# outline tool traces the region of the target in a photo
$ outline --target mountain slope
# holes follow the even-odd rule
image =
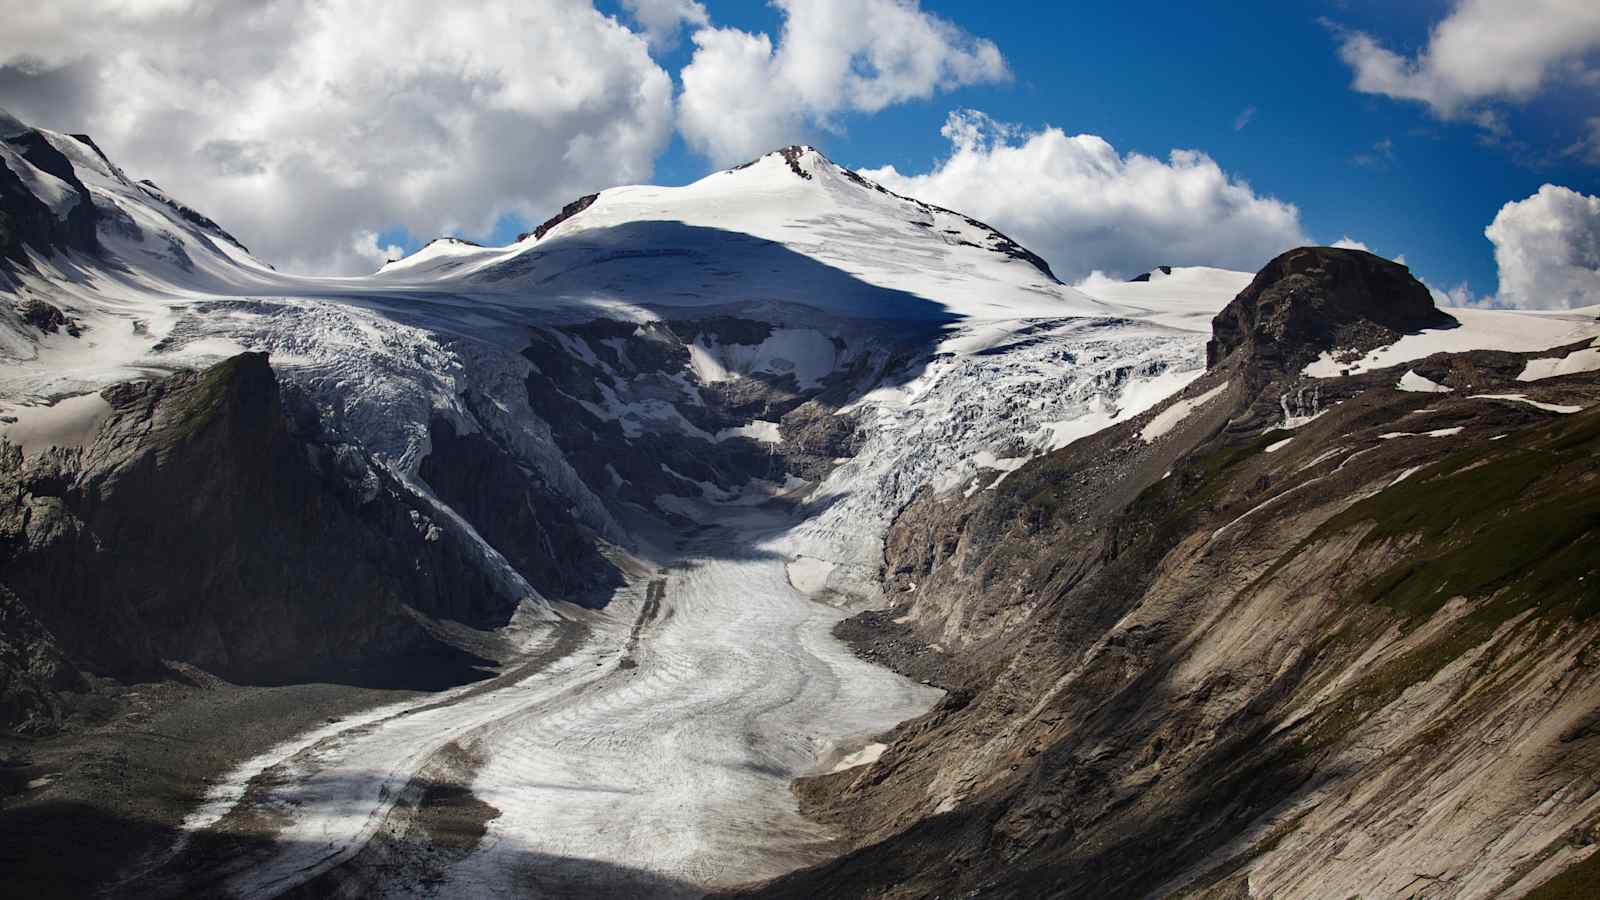
[[[1588,657],[1600,625],[1595,491],[1600,381],[1593,372],[1519,383],[1533,355],[1493,352],[1438,355],[1390,369],[1311,383],[1283,361],[1316,359],[1337,322],[1377,329],[1362,305],[1394,294],[1372,281],[1323,290],[1305,286],[1279,313],[1329,318],[1265,348],[1218,333],[1225,357],[1165,410],[1106,430],[1018,470],[994,491],[968,498],[924,494],[897,517],[883,568],[895,606],[840,631],[877,656],[951,689],[942,707],[895,732],[877,764],[805,784],[812,810],[855,831],[859,849],[839,861],[774,882],[760,896],[924,896],[938,892],[999,896],[1495,896],[1525,892],[1588,853],[1600,810],[1593,722],[1600,713],[1600,681]],[[1290,271],[1337,272],[1376,260],[1320,248],[1271,264],[1217,321],[1259,321],[1253,303],[1290,283]],[[1317,399],[1287,429],[1284,409],[1303,389]]]

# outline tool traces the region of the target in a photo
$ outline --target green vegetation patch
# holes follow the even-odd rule
[[[1394,564],[1366,579],[1347,601],[1391,608],[1408,628],[1429,619],[1454,597],[1466,597],[1473,606],[1437,638],[1376,667],[1319,716],[1302,740],[1308,749],[1324,747],[1341,738],[1374,711],[1383,708],[1411,686],[1429,680],[1450,663],[1490,639],[1503,624],[1531,611],[1531,625],[1545,632],[1564,619],[1588,620],[1600,610],[1600,415],[1586,415],[1532,429],[1516,437],[1466,448],[1328,520],[1301,547],[1316,544],[1349,528],[1370,525],[1361,544],[1398,543],[1406,547]],[[1347,625],[1326,640],[1324,650],[1368,640],[1372,631]]]
[[[1318,532],[1328,536],[1365,522],[1373,523],[1362,544],[1405,541],[1408,546],[1401,560],[1364,582],[1351,600],[1385,606],[1411,618],[1432,616],[1452,597],[1495,598],[1503,620],[1532,607],[1586,619],[1600,611],[1600,473],[1596,472],[1600,416],[1569,428],[1543,428],[1517,441],[1491,443],[1459,452],[1331,518]]]

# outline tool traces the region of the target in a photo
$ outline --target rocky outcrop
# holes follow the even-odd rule
[[[0,589],[11,592],[67,658],[85,671],[128,679],[159,675],[168,660],[189,663],[237,682],[268,683],[307,678],[434,683],[470,677],[477,661],[435,641],[424,621],[436,617],[484,627],[505,622],[519,598],[486,572],[480,553],[457,527],[360,450],[323,431],[315,410],[277,380],[264,354],[246,353],[207,370],[151,381],[115,385],[102,393],[111,409],[93,441],[80,449],[55,448],[27,457],[8,444],[0,464]],[[5,638],[40,645],[8,629]]]
[[[1215,367],[1232,354],[1241,351],[1265,371],[1291,371],[1302,367],[1326,350],[1352,351],[1357,357],[1374,348],[1394,342],[1399,336],[1426,328],[1448,327],[1454,320],[1435,307],[1430,293],[1404,266],[1364,251],[1326,247],[1302,247],[1277,256],[1213,321],[1213,338],[1207,345],[1208,367]]]
[[[536,240],[541,239],[550,231],[564,222],[582,212],[594,203],[599,195],[596,193],[583,196],[563,206],[561,211],[536,227],[530,232],[518,234],[516,240],[519,243],[531,236]]]
[[[19,172],[14,172],[4,157],[0,155],[0,258],[23,264],[26,259],[25,247],[46,255],[62,250],[98,251],[100,247],[97,232],[99,217],[89,191],[79,179],[70,161],[37,130],[27,129],[3,139],[8,150],[21,158],[15,165],[29,166],[60,182],[63,187],[77,195],[64,212],[52,209],[43,198],[37,197]]]
[[[24,324],[30,325],[45,334],[54,334],[64,330],[73,338],[81,335],[81,327],[77,320],[67,316],[59,307],[36,298],[27,298],[15,304],[15,311]]]

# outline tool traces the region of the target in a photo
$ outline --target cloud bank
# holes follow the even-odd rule
[[[679,128],[690,147],[718,166],[740,162],[787,143],[808,130],[835,128],[838,115],[849,112],[873,113],[905,100],[924,99],[962,86],[1008,80],[1010,73],[994,42],[969,35],[953,24],[921,10],[915,0],[773,0],[786,19],[776,45],[769,36],[730,28],[703,28],[693,32],[694,54],[680,74]]]
[[[1165,160],[1134,153],[1123,154],[1101,137],[1086,134],[1070,136],[1057,127],[1030,132],[996,122],[978,111],[962,110],[951,114],[942,130],[953,152],[926,174],[902,174],[892,166],[862,172],[890,189],[958,210],[984,220],[1045,257],[1062,280],[1077,281],[1098,269],[1124,278],[1159,265],[1208,265],[1254,271],[1282,250],[1308,242],[1295,205],[1256,194],[1246,182],[1226,174],[1207,154],[1193,150],[1173,150]]]
[[[451,233],[482,237],[505,215],[537,221],[580,192],[646,179],[673,130],[672,83],[647,52],[646,41],[583,0],[545,0],[531,4],[434,3],[421,0],[273,0],[217,5],[179,0],[58,0],[48,3],[0,0],[0,103],[31,123],[66,131],[86,130],[135,177],[149,177],[181,199],[216,216],[260,256],[290,271],[369,272],[394,248],[379,246],[375,231],[402,228],[422,238]]]

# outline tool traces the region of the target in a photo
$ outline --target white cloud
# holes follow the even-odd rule
[[[1448,290],[1444,290],[1426,284],[1437,306],[1490,308],[1501,306],[1494,297],[1477,295],[1471,289],[1469,283],[1463,282]]]
[[[422,240],[449,232],[482,237],[506,214],[537,221],[577,194],[622,182],[646,180],[672,133],[672,80],[651,60],[644,40],[582,0],[545,0],[537,4],[435,3],[424,0],[262,0],[248,4],[206,4],[184,0],[59,0],[49,3],[0,0],[0,103],[31,123],[65,131],[88,131],[133,177],[146,177],[219,221],[262,257],[291,271],[367,271],[378,250],[364,235],[399,227]]]
[[[1528,308],[1571,308],[1600,303],[1600,197],[1584,195],[1568,188],[1547,184],[1529,198],[1504,204],[1484,233],[1493,244],[1499,275],[1498,303]]]
[[[1354,71],[1354,90],[1425,103],[1443,119],[1467,116],[1492,131],[1504,128],[1503,118],[1473,105],[1492,100],[1527,101],[1555,78],[1583,79],[1591,71],[1584,58],[1600,49],[1600,5],[1591,0],[1462,0],[1431,32],[1426,46],[1411,58],[1392,51],[1367,33],[1340,30],[1340,56]]]
[[[896,103],[925,98],[966,85],[1006,80],[1010,75],[1000,51],[991,41],[971,36],[949,22],[922,11],[915,0],[773,0],[786,18],[776,47],[769,36],[728,28],[704,28],[694,32],[694,56],[680,74],[679,127],[691,147],[717,164],[735,163],[796,140],[803,128],[835,128],[837,116],[848,111],[875,112]]]
[[[677,44],[682,26],[708,26],[710,21],[705,6],[696,0],[623,0],[623,5],[644,30],[651,48],[660,51],[673,49]]]
[[[1123,278],[1159,265],[1210,265],[1254,271],[1282,250],[1308,243],[1295,205],[1258,195],[1243,181],[1229,176],[1207,154],[1194,150],[1173,150],[1165,161],[1135,153],[1121,154],[1100,136],[1070,135],[1054,127],[1030,133],[997,124],[981,113],[965,109],[951,114],[942,132],[952,143],[952,154],[924,175],[903,175],[891,166],[862,172],[893,190],[968,213],[991,224],[1045,257],[1062,280],[1076,281],[1096,270]]]
[[[1359,250],[1388,258],[1402,265],[1406,265],[1406,258],[1404,254],[1400,254],[1393,257],[1388,257],[1372,248],[1364,242],[1353,238],[1346,234],[1328,246],[1336,248]]]
[[[362,261],[361,271],[374,271],[388,261],[402,257],[405,253],[403,248],[395,244],[380,245],[378,234],[368,231],[359,233],[350,241],[349,250],[351,255]]]
[[[1233,125],[1233,130],[1240,131],[1244,129],[1253,119],[1257,111],[1256,107],[1252,105],[1247,107],[1238,114],[1235,119]]]

